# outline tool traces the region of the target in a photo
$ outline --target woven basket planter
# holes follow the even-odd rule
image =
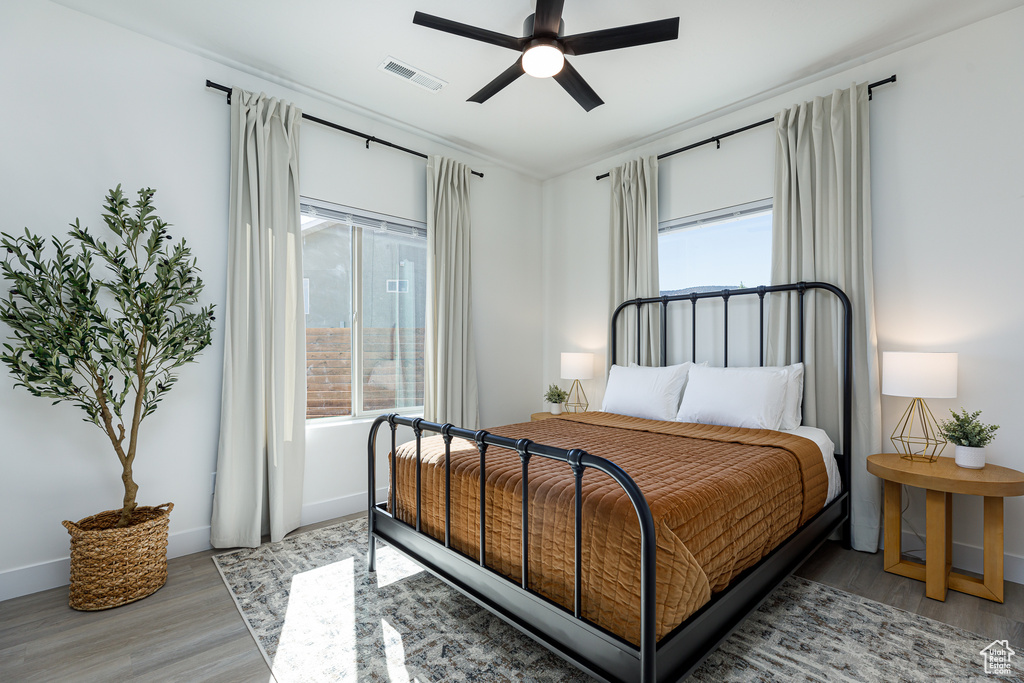
[[[83,519],[76,523],[68,521],[63,522],[71,536],[70,598],[69,605],[76,610],[89,611],[103,610],[139,600],[153,593],[165,584],[167,576],[167,549],[169,516],[173,506],[172,502],[154,507],[137,507],[133,513],[130,526],[116,529],[121,510],[110,510]]]

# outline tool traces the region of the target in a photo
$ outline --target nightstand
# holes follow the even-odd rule
[[[540,412],[531,414],[530,421],[539,421],[553,418],[557,418],[562,415],[556,415],[549,412]]]
[[[884,569],[888,572],[926,582],[926,596],[943,602],[949,589],[1003,603],[1003,544],[1004,534],[1003,497],[1024,495],[1024,473],[1008,468],[990,464],[981,469],[958,468],[953,458],[939,457],[934,463],[903,460],[898,453],[870,455],[867,459],[867,471],[884,480]],[[984,572],[982,580],[951,571],[952,531],[952,493],[984,496]],[[902,484],[926,489],[926,564],[904,560],[901,556]]]

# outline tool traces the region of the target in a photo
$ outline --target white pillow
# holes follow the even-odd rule
[[[634,365],[629,367],[613,365],[610,370],[601,411],[655,420],[672,421],[675,417],[691,363],[686,362],[679,365],[663,367],[646,367]]]
[[[724,368],[696,366],[690,369],[684,394],[676,417],[676,421],[751,428],[778,430],[781,424],[785,400],[788,373],[786,369],[742,368]]]
[[[804,372],[804,363],[797,363],[792,365],[782,366],[754,367],[749,369],[761,371],[770,371],[785,370],[787,374],[787,380],[782,418],[780,430],[794,430],[802,425],[802,407]]]

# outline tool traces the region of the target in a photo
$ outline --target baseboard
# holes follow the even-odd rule
[[[354,494],[303,505],[300,520],[302,525],[312,524],[340,517],[367,510],[367,496],[365,492]],[[377,489],[377,501],[384,501],[388,491],[386,487]]]
[[[0,572],[0,601],[66,585],[69,581],[70,567],[70,559],[66,557],[45,562]]]
[[[69,581],[70,561],[68,557],[57,559],[0,572],[0,601],[67,585]],[[170,534],[168,538],[168,557],[173,558],[209,549],[210,527],[207,526]]]
[[[168,558],[174,558],[206,550],[211,548],[210,539],[211,526],[203,526],[191,530],[172,533],[168,539]]]
[[[955,542],[953,542],[952,561],[954,569],[963,570],[979,574],[983,574],[983,548]],[[1024,558],[1004,552],[1004,579],[1019,584],[1024,584]],[[904,554],[909,554],[916,557],[923,562],[924,552],[924,543],[912,532],[904,530],[902,534],[902,549]]]
[[[56,559],[0,572],[0,601],[68,585],[70,561],[68,557]],[[301,525],[316,523],[366,510],[367,499],[364,492],[304,505],[301,512]],[[168,558],[174,558],[210,549],[210,526],[172,533],[168,538]],[[387,488],[380,488],[378,492],[377,500],[384,500],[387,494]]]

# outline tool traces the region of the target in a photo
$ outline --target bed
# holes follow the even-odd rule
[[[849,529],[849,326],[840,356],[844,398],[842,452],[831,456],[828,439],[805,425],[790,433],[634,418],[606,413],[588,413],[476,432],[393,415],[379,417],[370,433],[370,492],[375,491],[375,443],[378,430],[387,424],[391,433],[390,490],[387,502],[370,501],[370,565],[373,569],[376,538],[391,544],[488,609],[597,678],[610,681],[669,681],[684,677],[835,529]],[[812,290],[834,294],[849,320],[849,302],[840,290],[823,282],[786,285],[626,301],[613,315],[612,346],[615,350],[615,318],[627,307],[658,306],[662,317],[662,358],[667,358],[667,306],[687,300],[695,312],[699,299],[724,298],[726,364],[728,357],[728,300],[739,295],[760,297],[760,339],[764,339],[764,298],[770,292],[794,292],[802,330],[804,295]],[[395,443],[397,425],[411,426],[416,439],[400,448]]]

